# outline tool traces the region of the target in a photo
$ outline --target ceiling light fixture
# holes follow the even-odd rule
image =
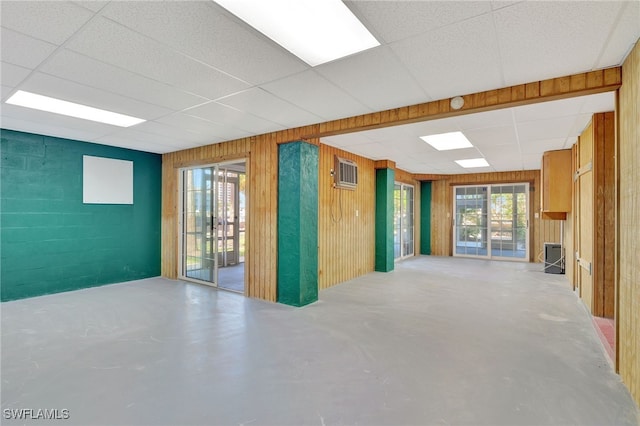
[[[315,66],[381,45],[341,0],[274,0],[270,1],[258,0],[213,0],[218,4],[262,33],[310,65]]]
[[[476,159],[455,160],[455,162],[459,165],[464,168],[475,168],[490,167],[490,166],[487,161],[483,158],[474,158]]]
[[[440,151],[468,148],[473,147],[473,146],[463,133],[459,131],[426,136],[422,136],[419,138],[426,142],[436,149]]]
[[[99,109],[58,99],[19,90],[6,101],[7,104],[15,105],[39,110],[93,121],[123,127],[129,127],[143,122],[147,120]]]

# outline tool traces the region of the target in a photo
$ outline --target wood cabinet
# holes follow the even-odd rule
[[[566,213],[571,211],[572,197],[572,164],[571,149],[562,150],[548,151],[543,154],[541,172],[542,189],[541,192],[541,211],[543,219],[566,220]]]

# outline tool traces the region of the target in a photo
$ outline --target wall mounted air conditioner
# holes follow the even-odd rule
[[[351,160],[335,156],[335,169],[334,173],[335,183],[335,187],[338,188],[354,190],[356,188],[358,180],[358,168],[357,163]]]

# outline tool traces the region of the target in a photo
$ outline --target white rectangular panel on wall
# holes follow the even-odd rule
[[[90,156],[83,156],[83,157],[83,203],[88,204],[133,204],[133,161]]]

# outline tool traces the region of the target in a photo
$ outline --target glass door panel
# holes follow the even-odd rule
[[[413,211],[414,201],[413,197],[414,193],[414,189],[412,186],[396,183],[394,187],[394,258],[398,259],[413,255],[414,253],[414,213]]]
[[[455,187],[454,251],[454,255],[465,255],[488,257],[488,243],[487,239],[488,231],[487,227],[488,221],[488,215],[487,206],[488,202],[487,187]]]
[[[403,257],[413,255],[414,253],[414,224],[413,205],[414,201],[413,194],[414,188],[411,186],[403,185],[402,188],[402,253]]]
[[[207,167],[205,168],[190,169],[183,171],[183,218],[182,235],[183,245],[182,274],[186,277],[214,283],[216,282],[216,275],[217,247],[213,240],[216,230],[216,200],[213,193],[217,178],[216,167]]]

